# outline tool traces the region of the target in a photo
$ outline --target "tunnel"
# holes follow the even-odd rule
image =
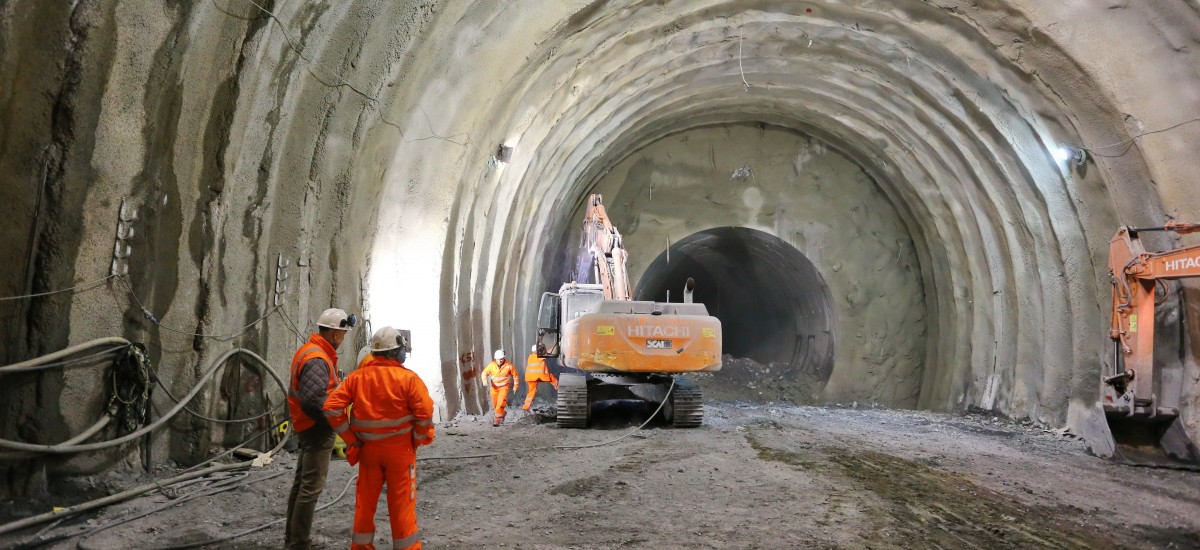
[[[202,382],[203,370],[237,346],[253,350],[281,374],[325,307],[342,307],[365,320],[340,351],[352,356],[384,325],[412,331],[409,366],[429,386],[439,422],[487,410],[479,375],[496,348],[523,357],[535,340],[539,298],[573,279],[584,202],[599,192],[629,249],[629,272],[639,297],[676,300],[683,276],[697,278],[699,299],[724,321],[729,359],[784,369],[811,403],[858,403],[936,411],[981,410],[1061,427],[1078,427],[1098,397],[1101,373],[1111,372],[1109,242],[1118,227],[1200,219],[1191,151],[1200,138],[1199,14],[1194,2],[659,0],[512,2],[351,0],[298,2],[234,0],[191,2],[9,0],[0,4],[0,148],[0,266],[0,362],[17,363],[114,336],[144,345],[156,380],[178,396],[198,387],[192,409],[209,417],[242,418],[282,399],[269,380],[237,358],[226,375]],[[85,432],[105,415],[108,377],[87,362],[15,375],[0,386],[0,439],[55,443]],[[247,421],[223,425],[181,416],[136,444],[50,461],[1,463],[0,495],[38,492],[53,475],[105,472],[128,464],[192,463],[265,428]],[[1183,280],[1169,284],[1160,318],[1162,398],[1179,407],[1193,440],[1200,436],[1200,286]],[[1147,245],[1159,249],[1197,243],[1196,235],[1145,234]]]
[[[827,380],[833,368],[834,327],[832,306],[828,288],[813,264],[791,245],[766,232],[738,227],[723,227],[702,231],[685,237],[658,256],[647,268],[635,291],[635,300],[682,301],[682,288],[689,277],[695,280],[694,300],[707,306],[708,312],[722,321],[724,353],[735,358],[747,358],[761,364],[793,369],[822,381]]]

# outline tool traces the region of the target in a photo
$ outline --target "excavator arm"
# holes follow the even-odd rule
[[[1140,400],[1153,400],[1153,387],[1154,311],[1157,304],[1155,294],[1158,287],[1165,287],[1165,281],[1191,277],[1200,277],[1200,245],[1157,253],[1146,252],[1138,233],[1148,231],[1169,231],[1182,234],[1200,231],[1200,224],[1171,222],[1161,227],[1120,229],[1110,242],[1109,270],[1112,282],[1112,310],[1110,338],[1119,343],[1120,354],[1126,367],[1125,371],[1117,373],[1111,380],[1125,386],[1133,385],[1134,397]]]
[[[1098,456],[1136,465],[1200,469],[1200,453],[1187,435],[1176,407],[1161,406],[1155,388],[1154,340],[1155,307],[1162,304],[1155,298],[1158,287],[1164,287],[1164,301],[1166,296],[1166,281],[1200,276],[1200,245],[1156,253],[1146,252],[1138,233],[1152,231],[1168,231],[1181,234],[1200,231],[1200,224],[1170,222],[1160,227],[1140,228],[1122,227],[1110,241],[1109,269],[1112,286],[1111,323],[1109,334],[1114,346],[1114,374],[1102,376],[1101,397],[1083,426],[1083,436],[1092,452]]]
[[[622,237],[607,215],[600,194],[592,194],[589,198],[583,226],[585,247],[590,254],[596,282],[604,287],[604,296],[606,300],[620,300],[627,301],[632,299],[631,287],[626,269],[627,254]]]

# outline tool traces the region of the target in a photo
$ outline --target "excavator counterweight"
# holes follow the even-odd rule
[[[1109,335],[1113,342],[1113,373],[1101,377],[1101,397],[1084,423],[1082,435],[1092,453],[1100,457],[1136,465],[1200,469],[1200,453],[1185,431],[1175,403],[1160,403],[1160,388],[1156,388],[1154,353],[1154,326],[1157,288],[1166,286],[1166,281],[1200,276],[1200,246],[1155,253],[1146,252],[1138,233],[1149,231],[1167,231],[1185,233],[1200,231],[1200,224],[1171,222],[1160,227],[1142,228],[1122,227],[1110,242],[1109,268],[1112,285],[1112,317]]]

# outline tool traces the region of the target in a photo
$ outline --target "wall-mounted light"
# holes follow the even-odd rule
[[[496,153],[494,156],[497,161],[501,163],[506,163],[510,162],[512,155],[513,151],[513,147],[508,145],[501,144],[498,148]]]
[[[1084,165],[1087,159],[1086,151],[1080,148],[1076,148],[1064,145],[1061,145],[1052,152],[1053,156],[1057,161],[1065,163],[1069,161],[1079,166]]]

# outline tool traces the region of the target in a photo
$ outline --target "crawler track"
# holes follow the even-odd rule
[[[590,407],[588,397],[586,376],[577,374],[564,374],[560,376],[557,400],[557,426],[561,428],[587,428]]]
[[[692,381],[681,377],[676,377],[674,388],[671,393],[672,417],[673,426],[679,428],[694,428],[701,426],[703,414],[703,405],[700,387]]]

